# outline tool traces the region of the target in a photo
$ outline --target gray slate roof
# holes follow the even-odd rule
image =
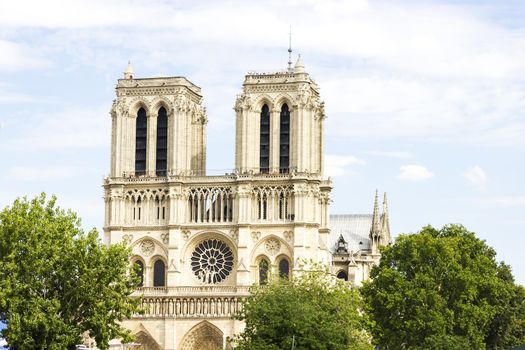
[[[370,249],[370,240],[369,236],[372,223],[372,214],[339,214],[337,215],[330,215],[330,228],[329,247],[332,252],[335,251],[338,239],[341,234],[348,244],[348,250],[355,252],[361,249]]]

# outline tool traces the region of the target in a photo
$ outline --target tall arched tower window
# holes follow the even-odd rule
[[[144,283],[144,265],[142,261],[138,260],[135,263],[137,267],[136,270],[137,275],[139,279],[139,287],[143,287]]]
[[[280,148],[279,169],[280,173],[287,173],[289,170],[289,155],[290,133],[290,114],[288,105],[286,103],[282,105],[280,116]]]
[[[135,171],[136,175],[145,175],[146,165],[147,143],[147,122],[146,111],[141,107],[137,113],[136,124],[136,131],[135,154]]]
[[[167,112],[165,108],[161,107],[158,112],[157,125],[156,153],[156,176],[165,176],[167,173],[167,139],[168,133],[167,131],[168,127]]]
[[[269,109],[268,105],[264,104],[261,110],[260,121],[260,173],[269,173],[269,165],[270,143],[270,116]]]
[[[163,261],[159,259],[155,261],[154,266],[153,286],[156,287],[164,287],[165,285],[165,265]]]

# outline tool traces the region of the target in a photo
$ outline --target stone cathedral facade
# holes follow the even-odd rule
[[[323,176],[323,161],[325,109],[317,87],[299,58],[294,67],[282,72],[247,74],[240,94],[235,102],[236,128],[235,171],[221,176],[206,176],[206,125],[208,120],[200,88],[184,77],[135,78],[130,64],[117,84],[116,97],[111,110],[112,123],[111,170],[104,183],[105,199],[105,235],[108,245],[125,241],[132,249],[132,262],[138,265],[142,282],[135,295],[143,295],[144,313],[123,323],[136,334],[140,349],[213,350],[229,347],[225,339],[243,330],[243,323],[232,319],[252,284],[265,284],[272,275],[290,276],[299,271],[298,259],[311,259],[331,266],[333,274],[356,285],[367,279],[371,266],[379,260],[378,246],[391,242],[386,196],[380,213],[377,192],[372,215],[330,215],[329,205],[333,182]]]

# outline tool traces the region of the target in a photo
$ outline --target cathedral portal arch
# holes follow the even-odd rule
[[[188,331],[182,340],[179,350],[215,350],[223,348],[223,332],[217,327],[211,323],[207,321],[202,321]]]

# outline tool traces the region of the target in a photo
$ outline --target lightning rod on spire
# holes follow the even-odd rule
[[[292,60],[291,56],[292,52],[292,45],[291,47],[292,35],[291,26],[290,24],[289,39],[289,46],[288,51],[289,55],[288,68],[288,72],[292,72],[293,71],[292,66]]]

